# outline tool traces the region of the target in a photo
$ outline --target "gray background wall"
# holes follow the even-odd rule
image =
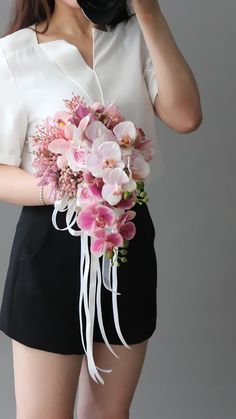
[[[236,391],[236,321],[235,291],[236,287],[236,210],[235,185],[236,167],[235,163],[236,143],[235,121],[236,113],[235,97],[236,91],[235,75],[236,71],[235,43],[236,39],[236,27],[235,23],[236,5],[234,0],[221,1],[217,0],[180,0],[176,2],[165,0],[160,3],[179,46],[193,70],[201,92],[204,121],[199,131],[185,135],[177,134],[158,121],[159,131],[159,143],[164,169],[152,191],[156,198],[151,200],[150,208],[156,227],[156,247],[158,262],[158,323],[156,332],[150,342],[147,356],[132,407],[132,419],[222,419],[232,419],[236,417],[235,395]],[[0,334],[0,395],[1,415],[3,419],[15,418],[15,405],[13,391],[12,355],[10,341],[5,335]],[[2,202],[0,208],[1,231],[0,256],[0,282],[2,291],[15,225],[20,209]],[[5,29],[11,2],[0,2],[1,30]]]

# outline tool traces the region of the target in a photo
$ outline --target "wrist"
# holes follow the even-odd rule
[[[159,3],[157,2],[153,5],[148,8],[144,9],[143,6],[140,6],[138,0],[137,2],[133,1],[133,8],[134,12],[136,15],[137,19],[147,19],[160,16],[162,15],[161,9]]]
[[[54,200],[53,202],[52,198],[49,198],[50,185],[49,184],[47,185],[40,186],[40,191],[39,196],[40,194],[40,200],[43,206],[44,205],[50,205],[54,204]]]

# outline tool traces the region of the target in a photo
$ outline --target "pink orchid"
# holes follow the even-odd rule
[[[127,191],[132,192],[136,187],[136,183],[133,179],[128,176],[124,170],[120,168],[114,168],[105,174],[103,178],[105,183],[102,189],[102,194],[105,200],[111,205],[116,205],[121,200],[123,192]]]
[[[101,196],[101,194],[100,193],[100,197],[98,193],[97,195],[93,194],[87,184],[82,183],[78,185],[77,190],[77,200],[76,202],[78,207],[82,208],[91,203],[91,201],[102,202],[103,200]]]
[[[115,216],[114,211],[110,208],[104,205],[92,202],[94,203],[88,205],[83,209],[79,213],[77,219],[77,223],[79,227],[83,230],[87,231],[91,231],[99,227],[104,228],[107,226],[109,227],[113,225],[115,221]]]
[[[75,115],[70,118],[70,122],[76,126],[77,128],[81,121],[81,120],[87,117],[87,118],[89,122],[90,123],[96,120],[96,116],[92,114],[90,110],[85,104],[81,104],[81,102],[76,109],[74,114]]]
[[[84,171],[84,180],[87,185],[87,187],[90,191],[92,195],[93,196],[97,199],[102,200],[102,188],[104,184],[102,178],[97,178],[93,176],[91,172],[88,172]]]
[[[91,247],[91,252],[100,257],[105,251],[112,251],[114,247],[118,247],[123,245],[123,239],[120,233],[107,233],[104,229],[100,228],[101,229],[96,229],[92,238]]]
[[[130,167],[132,174],[132,178],[135,180],[141,180],[145,179],[148,175],[150,171],[150,169],[149,164],[145,161],[143,157],[141,157],[139,152],[137,153],[134,152],[136,151],[135,149],[131,159],[131,162]]]
[[[133,192],[129,198],[125,199],[122,196],[122,198],[116,206],[116,207],[124,209],[130,209],[135,205],[137,197],[135,191],[133,191]]]
[[[70,142],[66,140],[63,138],[58,138],[54,140],[48,145],[49,152],[50,151],[56,154],[60,154],[64,156],[65,154],[65,153],[70,146]]]
[[[93,142],[98,138],[102,139],[104,141],[115,141],[116,139],[115,135],[113,134],[111,130],[106,127],[101,121],[94,121],[87,127],[86,131],[86,135],[90,141],[91,140]]]
[[[87,159],[86,162],[87,167],[95,177],[102,177],[109,171],[114,168],[119,168],[123,169],[125,165],[124,161],[121,158],[121,153],[119,145],[113,141],[106,141],[99,145],[96,152],[90,154]]]
[[[69,121],[71,117],[71,114],[69,112],[63,111],[59,111],[55,113],[54,118],[55,122],[60,126],[62,126],[66,125]]]
[[[146,162],[150,161],[152,159],[155,153],[155,151],[153,147],[152,146],[152,140],[148,140],[148,139],[140,143],[139,143],[135,145],[136,149],[138,149],[142,154]]]
[[[106,174],[107,175],[103,179],[105,183],[102,189],[102,195],[105,200],[106,201],[111,205],[115,205],[121,200],[123,191],[123,185],[129,183],[129,178],[123,169],[119,168],[115,168]]]
[[[87,126],[88,128],[90,121],[91,123],[91,114],[90,114],[81,119],[81,120],[78,126],[79,127],[74,127],[73,138],[74,145],[75,144],[77,144],[83,147],[84,148],[91,149],[92,143],[91,139],[87,137],[86,132]]]
[[[116,139],[118,143],[122,150],[122,155],[129,155],[133,152],[132,151],[137,134],[136,128],[134,123],[130,121],[123,121],[119,123],[113,128],[113,132],[117,138]]]
[[[130,211],[127,211],[123,214],[120,217],[117,223],[117,228],[123,239],[130,240],[135,236],[136,232],[136,227],[134,223],[129,220],[131,220],[136,216],[136,212],[132,210],[128,210]]]

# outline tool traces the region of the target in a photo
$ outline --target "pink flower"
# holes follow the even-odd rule
[[[125,199],[122,196],[122,198],[116,206],[116,207],[124,209],[131,209],[135,204],[137,197],[135,191],[134,191],[129,198]]]
[[[93,142],[97,139],[99,138],[103,140],[103,142],[106,141],[115,141],[116,139],[115,135],[113,134],[111,130],[106,127],[101,121],[94,121],[87,127],[86,132],[86,136]]]
[[[150,171],[150,169],[149,165],[144,159],[139,151],[135,150],[134,150],[131,160],[130,169],[132,173],[132,178],[135,180],[141,180],[145,179],[148,175]]]
[[[92,143],[91,139],[87,137],[86,132],[87,126],[88,128],[90,121],[91,123],[91,114],[87,115],[80,121],[78,126],[76,128],[74,125],[73,138],[73,143],[78,145],[84,148],[91,149]]]
[[[85,185],[82,183],[83,184],[79,184],[77,188],[77,206],[81,208],[90,203],[92,202],[90,201],[96,199],[92,194],[87,185]]]
[[[98,229],[97,229],[93,232],[94,236],[92,238],[91,247],[91,251],[95,254],[100,257],[103,253],[105,251],[112,251],[114,247],[118,247],[122,245],[123,244],[123,240],[122,236],[118,233],[106,233],[105,229],[100,228]]]
[[[134,145],[136,150],[137,150],[141,153],[143,158],[147,161],[150,161],[153,156],[154,156],[155,152],[154,148],[152,148],[152,140],[148,139],[145,138],[145,134],[143,130],[140,128],[137,129],[138,133],[138,134]]]
[[[53,153],[58,154],[65,155],[65,153],[70,146],[70,142],[62,138],[58,138],[54,140],[48,145],[49,152],[50,151]]]
[[[119,145],[113,141],[106,141],[99,145],[97,151],[90,154],[86,160],[87,167],[95,177],[102,177],[113,168],[119,168],[123,169],[125,165],[124,161],[121,158],[121,153]]]
[[[129,220],[131,220],[136,216],[136,212],[132,210],[129,210],[122,214],[117,223],[117,228],[123,239],[130,240],[135,236],[136,232],[136,227],[134,223]]]
[[[72,143],[71,143],[69,148],[66,150],[65,155],[66,158],[71,169],[76,172],[77,171],[81,171],[85,169],[85,162],[87,155],[88,157],[88,152],[85,150]]]
[[[59,111],[55,113],[54,118],[55,121],[57,125],[62,126],[66,125],[69,121],[70,117],[71,119],[71,114],[69,112],[63,111]]]
[[[123,169],[119,168],[116,168],[107,173],[106,177],[104,177],[104,181],[105,183],[102,189],[102,195],[105,200],[111,205],[115,205],[121,200],[123,191],[123,185],[129,183],[129,178]]]
[[[88,172],[84,171],[84,181],[86,182],[87,186],[87,187],[91,193],[92,196],[100,200],[102,200],[102,188],[104,184],[102,178],[97,178],[93,176],[91,172]]]
[[[129,121],[123,121],[119,123],[113,128],[113,132],[117,138],[116,139],[118,143],[122,150],[122,155],[130,155],[134,146],[134,143],[137,136],[137,133],[136,128],[133,122]]]
[[[107,202],[111,205],[116,205],[121,200],[123,192],[127,191],[131,192],[136,189],[136,182],[130,177],[126,173],[123,169],[119,168],[115,168],[106,173],[103,179],[105,183],[102,189],[102,195]]]
[[[93,204],[88,205],[83,209],[79,213],[77,219],[77,223],[79,227],[83,230],[87,231],[91,231],[98,227],[102,228],[109,227],[113,225],[115,221],[115,215],[112,209],[104,205],[96,203],[91,203]]]

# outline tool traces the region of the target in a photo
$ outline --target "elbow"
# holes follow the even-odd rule
[[[180,133],[190,133],[196,131],[200,126],[202,122],[202,114],[201,112],[199,113],[195,113],[193,116],[189,117],[182,118],[182,119],[175,128],[176,131]]]
[[[177,117],[178,122],[177,123],[175,127],[175,130],[180,133],[188,133],[192,132],[196,130],[200,127],[201,124],[203,119],[201,105],[200,100],[197,100],[197,101],[186,103],[183,105],[178,107],[179,111]]]

